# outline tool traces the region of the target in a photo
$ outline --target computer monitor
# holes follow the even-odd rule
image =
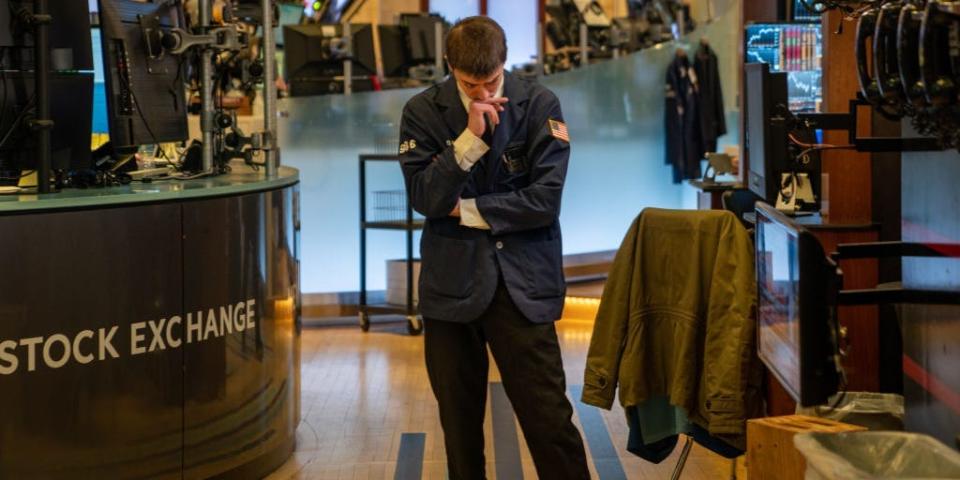
[[[284,26],[284,75],[290,87],[290,96],[304,96],[340,93],[344,92],[343,79],[343,63],[347,55],[342,26],[338,24],[305,24]],[[373,90],[373,82],[368,78],[376,73],[376,57],[374,52],[373,31],[369,24],[350,24],[353,54],[353,80],[352,87],[355,92]]]
[[[50,118],[55,122],[51,135],[51,168],[55,170],[73,170],[89,168],[91,160],[91,118],[93,90],[93,73],[51,73],[50,78]],[[0,95],[6,100],[0,107],[0,185],[16,185],[22,174],[36,169],[35,131],[27,124],[35,106],[34,74],[30,72],[4,72],[0,77],[2,91]]]
[[[378,29],[380,37],[381,53],[384,75],[387,77],[406,77],[408,74],[408,68],[410,64],[409,54],[408,50],[405,46],[405,31],[400,25],[379,25]]]
[[[105,76],[110,142],[115,149],[168,142],[188,140],[187,112],[183,78],[187,75],[180,57],[161,52],[149,52],[140,19],[157,20],[161,29],[184,25],[182,9],[175,3],[144,3],[132,0],[99,0],[100,29]]]
[[[787,143],[787,130],[785,112],[787,101],[787,79],[785,73],[771,73],[769,65],[761,63],[745,64],[746,120],[745,145],[747,158],[749,163],[748,188],[767,202],[775,205],[780,190],[781,174],[790,170],[788,164],[789,149]]]
[[[51,66],[52,70],[71,71],[92,70],[92,53],[89,32],[90,26],[89,22],[90,12],[88,2],[80,0],[48,0],[48,9],[53,21],[48,27],[50,46]],[[33,39],[32,28],[24,26],[13,19],[11,5],[21,7],[31,12],[34,6],[32,1],[28,0],[15,1],[11,0],[0,0],[0,50],[6,51],[0,57],[0,68],[11,70],[33,70],[33,57],[32,53]]]
[[[815,0],[791,0],[790,19],[795,22],[821,23],[821,14],[808,7],[816,3]]]
[[[838,390],[840,376],[838,365],[836,299],[839,283],[835,264],[827,258],[821,245],[814,235],[769,205],[759,202],[756,211],[756,271],[758,287],[758,352],[760,358],[794,400],[803,406],[821,405]]]
[[[434,63],[437,54],[436,47],[436,25],[441,25],[441,39],[446,29],[443,18],[435,14],[403,14],[400,18],[400,25],[406,28],[409,58],[412,63]]]
[[[96,27],[90,30],[92,44],[99,46],[94,50],[93,61],[94,82],[93,93],[92,132],[95,134],[109,135],[108,111],[106,95],[105,78],[105,68],[103,60],[102,49],[98,48],[101,44],[100,28]]]
[[[277,21],[279,28],[274,29],[277,46],[282,48],[285,44],[283,35],[284,31],[283,26],[292,25],[299,25],[304,15],[304,7],[302,3],[298,4],[290,4],[282,3],[278,5],[280,15]]]
[[[745,63],[768,63],[772,72],[787,72],[789,107],[793,112],[817,112],[821,110],[823,101],[822,68],[822,27],[818,24],[776,23],[758,23],[745,26]]]

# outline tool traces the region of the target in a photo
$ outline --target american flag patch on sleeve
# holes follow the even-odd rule
[[[567,127],[564,123],[551,119],[548,121],[551,132],[551,135],[555,138],[569,143],[570,141],[569,135]]]

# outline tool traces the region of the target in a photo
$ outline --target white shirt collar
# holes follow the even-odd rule
[[[461,89],[459,81],[455,80],[460,98],[465,110],[465,111],[469,112],[470,106],[473,100]],[[495,96],[498,97],[503,97],[506,73],[505,70],[501,77],[500,83]]]

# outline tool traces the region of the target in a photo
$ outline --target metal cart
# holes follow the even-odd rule
[[[419,335],[423,329],[422,317],[418,314],[413,295],[413,260],[413,238],[414,232],[423,228],[423,221],[415,221],[412,208],[408,201],[404,201],[405,218],[401,220],[382,220],[368,221],[367,214],[366,169],[368,162],[399,162],[399,157],[395,155],[361,154],[359,157],[360,177],[360,274],[359,320],[362,331],[367,332],[370,327],[370,316],[376,314],[400,314],[406,316],[408,332],[412,335]],[[406,241],[406,305],[383,304],[379,305],[370,305],[367,301],[366,272],[366,238],[368,229],[401,231],[405,233]]]

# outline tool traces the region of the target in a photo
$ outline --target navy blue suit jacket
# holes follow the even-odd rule
[[[561,316],[566,288],[563,274],[561,232],[558,220],[570,149],[568,142],[555,137],[549,120],[563,121],[559,102],[555,95],[543,86],[518,79],[506,73],[503,95],[509,99],[492,139],[490,151],[467,172],[462,170],[454,156],[453,143],[467,127],[468,118],[453,77],[415,96],[405,105],[401,123],[401,162],[409,198],[414,209],[426,217],[421,243],[420,310],[424,318],[469,323],[479,317],[491,303],[501,274],[513,301],[529,320],[539,323],[553,322]],[[479,212],[491,227],[489,231],[461,226],[459,218],[449,216],[460,198],[475,198]]]

